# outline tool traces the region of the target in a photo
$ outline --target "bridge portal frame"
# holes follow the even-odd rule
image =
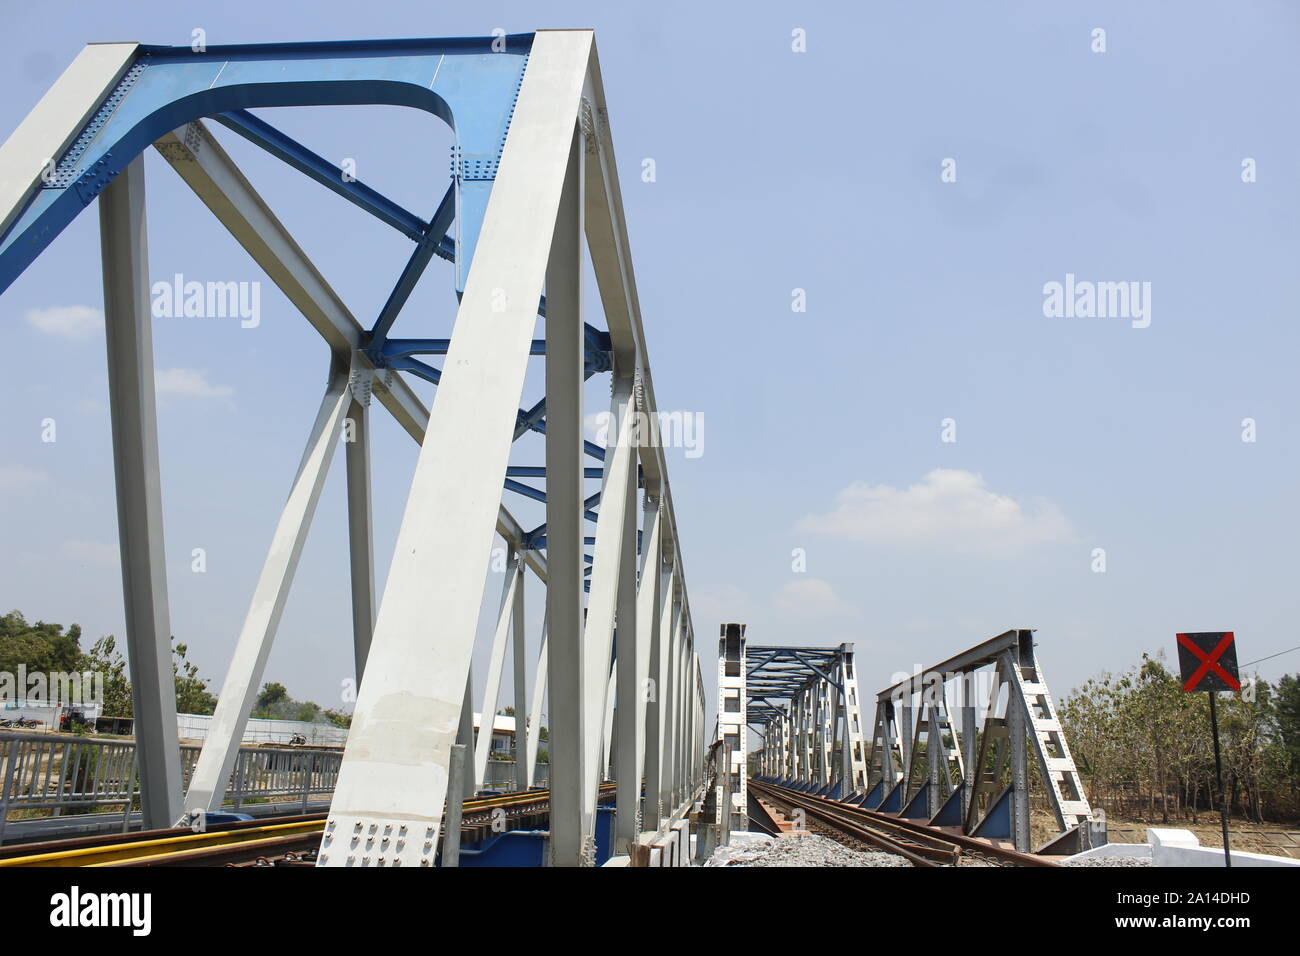
[[[320,857],[321,865],[434,865],[454,744],[469,744],[470,658],[494,534],[506,540],[510,564],[493,639],[487,691],[494,709],[503,654],[514,638],[516,713],[533,715],[525,749],[536,756],[542,686],[551,699],[551,863],[579,866],[593,859],[597,790],[609,767],[610,727],[617,724],[619,843],[645,842],[682,817],[702,782],[704,700],[663,445],[645,440],[636,423],[657,414],[601,78],[592,31],[576,30],[503,37],[171,48],[124,44],[89,45],[0,150],[0,293],[9,286],[79,212],[99,198],[123,583],[146,826],[166,826],[194,811],[219,805],[342,426],[352,426],[347,458],[353,639],[359,694]],[[142,151],[152,143],[324,338],[330,350],[326,389],[256,588],[189,791],[182,797],[175,727],[152,363]],[[367,327],[354,317],[212,135],[204,120],[217,121],[404,234],[417,244],[382,310]],[[428,221],[411,213],[260,120],[249,108],[370,103],[411,106],[446,120],[456,132],[452,183]],[[383,599],[374,602],[368,407],[375,396],[422,447]],[[435,256],[453,261],[460,304],[450,339],[393,339],[388,333],[427,264]],[[521,672],[524,569],[547,584],[545,641],[530,709]],[[582,381],[601,371],[612,371],[611,438],[603,449],[582,437]],[[529,430],[546,435],[545,493],[516,479],[540,470],[508,466],[511,444]],[[500,502],[503,488],[546,503],[546,524],[527,532]],[[596,276],[608,332],[583,322],[582,267],[584,244]],[[528,357],[546,354],[546,399],[527,410],[518,407]],[[438,386],[428,411],[398,373],[414,374]],[[601,477],[601,493],[584,498],[583,479]],[[547,317],[545,340],[531,339],[538,314]],[[415,355],[446,355],[441,371]],[[637,496],[646,512],[646,528],[637,529]]]

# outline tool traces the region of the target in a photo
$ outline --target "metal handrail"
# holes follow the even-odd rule
[[[100,807],[122,807],[125,832],[130,809],[140,793],[134,741],[42,733],[0,732],[0,843],[10,810],[44,809],[59,814],[66,810]],[[247,803],[297,797],[304,810],[313,797],[327,797],[333,793],[342,758],[342,750],[301,747],[241,747],[232,770],[224,803],[238,810]],[[513,762],[492,761],[484,785],[491,789],[514,789]],[[187,788],[201,749],[201,745],[180,745],[182,784]],[[545,782],[547,765],[539,764],[538,780]]]
[[[64,810],[106,806],[123,806],[125,828],[128,812],[140,791],[134,741],[29,733],[0,733],[0,841],[11,810],[46,809],[58,814]],[[341,751],[307,748],[253,747],[239,749],[225,800],[237,809],[247,802],[298,796],[304,808],[312,796],[332,794],[342,757]],[[183,781],[187,785],[202,747],[183,744],[180,748]]]

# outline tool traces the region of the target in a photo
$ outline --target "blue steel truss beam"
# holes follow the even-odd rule
[[[370,343],[366,352],[374,360],[374,350],[383,346],[390,328],[405,305],[428,264],[447,237],[447,233],[455,217],[456,203],[456,186],[453,182],[448,188],[433,217],[409,259],[370,332]]]
[[[450,345],[450,338],[385,338],[381,345],[372,346],[368,354],[377,365],[385,365],[390,359],[410,355],[445,355]],[[584,359],[587,376],[612,370],[612,352],[610,348],[608,334],[587,324],[585,328],[586,343]],[[545,356],[545,339],[537,339],[532,342],[530,356]],[[534,422],[544,418],[545,406],[544,400],[528,413]],[[377,326],[372,335],[379,331]]]
[[[437,116],[453,128],[456,137],[454,171],[460,195],[456,247],[456,286],[464,288],[531,42],[531,36],[507,37],[505,53],[492,53],[493,37],[465,41],[429,40],[211,46],[201,53],[186,47],[140,46],[129,68],[55,163],[53,174],[33,186],[24,208],[0,240],[0,288],[2,292],[133,159],[159,138],[196,120],[267,107],[338,105],[394,105],[417,109]]]
[[[505,481],[505,489],[520,495],[542,503],[546,503],[546,492],[542,490],[507,477]],[[589,509],[600,501],[600,493],[598,492],[584,500],[584,517],[593,522],[598,521],[598,513]],[[526,546],[532,548],[531,543]],[[531,532],[528,538],[532,537]]]
[[[369,186],[345,174],[343,170],[248,111],[239,109],[213,117],[216,121],[405,235],[414,241],[421,242],[430,226],[427,222]],[[455,257],[454,243],[449,242],[438,254],[450,260]]]
[[[408,371],[436,385],[440,382],[441,374],[440,370],[408,355],[403,355],[385,360],[382,367],[400,371]],[[534,408],[527,411],[520,409],[518,413],[518,422],[514,436],[515,441],[530,430],[545,434],[545,423],[543,417],[545,410],[545,401],[541,400]],[[584,451],[589,456],[603,461],[605,457],[604,449],[594,443],[584,440]]]
[[[545,466],[524,466],[512,465],[507,468],[507,477],[546,478]],[[604,472],[602,468],[584,468],[584,477],[590,479],[598,479],[603,477]]]

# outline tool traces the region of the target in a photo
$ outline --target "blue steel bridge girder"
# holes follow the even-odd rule
[[[204,117],[221,119],[242,135],[266,135],[266,124],[249,124],[241,111],[264,107],[383,104],[413,107],[437,115],[452,127],[456,137],[453,170],[461,195],[455,226],[456,287],[463,290],[533,36],[507,36],[506,52],[492,53],[491,38],[464,40],[359,41],[211,46],[199,53],[185,47],[140,46],[115,87],[60,156],[50,157],[54,170],[39,183],[15,221],[0,222],[0,293],[141,151],[166,134]],[[417,224],[395,204],[341,177],[330,187],[407,232]],[[315,178],[325,177],[325,170],[313,168],[312,153],[279,136],[273,145]]]

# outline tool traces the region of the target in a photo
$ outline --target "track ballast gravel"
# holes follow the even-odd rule
[[[810,834],[800,834],[781,839],[719,848],[705,866],[794,867],[910,867],[910,863],[902,857],[887,853],[858,851],[821,836]]]

